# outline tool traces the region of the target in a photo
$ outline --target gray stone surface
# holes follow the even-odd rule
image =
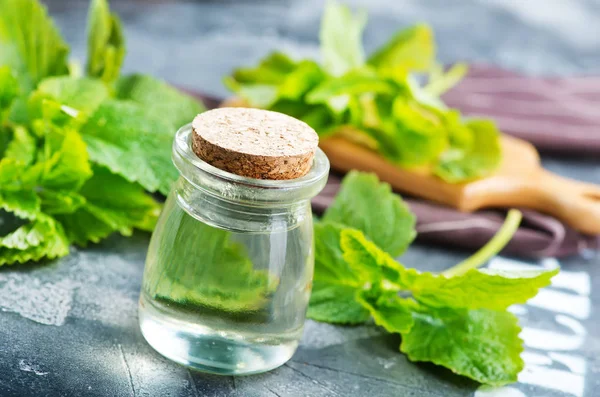
[[[267,374],[249,377],[219,377],[192,372],[161,357],[144,342],[137,325],[137,303],[148,236],[140,233],[128,239],[117,236],[51,264],[0,269],[0,396],[370,396],[472,396],[479,385],[432,365],[410,363],[398,350],[399,338],[371,326],[340,327],[308,321],[301,347],[288,364]],[[210,1],[196,2],[123,0],[112,2],[125,23],[129,47],[126,70],[152,73],[170,81],[217,94],[225,94],[219,79],[234,66],[255,61],[271,49],[281,48],[301,56],[317,56],[317,28],[322,2],[314,0],[294,1]],[[531,73],[588,73],[600,71],[600,7],[594,2],[554,0],[454,1],[432,0],[388,1],[353,1],[367,7],[372,15],[366,36],[368,48],[372,48],[396,29],[418,19],[432,23],[437,31],[441,58],[447,62],[461,59],[494,63]],[[525,329],[528,366],[519,384],[495,393],[479,391],[479,396],[568,396],[585,397],[600,396],[600,318],[595,307],[600,303],[600,260],[596,252],[561,262],[566,275],[538,299],[517,310]],[[84,58],[86,1],[52,0],[47,3],[78,58]],[[415,244],[402,261],[423,270],[442,270],[463,258],[469,253]],[[557,172],[600,184],[598,160],[545,158],[545,164]],[[516,264],[497,258],[491,265],[505,267]],[[535,266],[553,266],[551,258]]]
[[[300,348],[290,362],[278,369],[263,375],[236,378],[207,375],[190,371],[161,357],[146,344],[138,329],[136,309],[148,236],[136,233],[130,240],[115,236],[97,246],[74,252],[71,256],[48,265],[17,267],[0,271],[0,305],[3,311],[0,319],[0,395],[7,396],[318,396],[471,396],[479,385],[432,365],[410,363],[398,350],[399,338],[371,326],[341,327],[308,321]],[[585,396],[593,396],[599,390],[600,354],[599,322],[597,314],[538,306],[552,304],[557,297],[546,297],[544,302],[526,306],[519,312],[524,326],[531,330],[537,328],[556,334],[544,334],[555,341],[558,335],[572,339],[582,332],[582,342],[559,352],[586,363],[583,371],[575,372],[560,364],[542,367],[542,381],[557,374],[547,370],[560,371],[561,379],[575,383],[562,385],[567,389],[585,381]],[[466,253],[415,245],[402,259],[406,263],[422,269],[439,270],[459,261]],[[600,278],[600,260],[596,257],[576,258],[563,262],[564,269],[580,279],[575,286],[597,285]],[[574,396],[523,383],[512,386],[529,396]],[[551,291],[569,295],[579,305],[600,303],[597,291],[590,298],[559,285]],[[526,338],[528,353],[547,358],[557,350],[535,347],[535,334],[533,340]],[[569,329],[556,320],[562,315],[579,324],[581,329]],[[503,264],[497,260],[492,265]]]

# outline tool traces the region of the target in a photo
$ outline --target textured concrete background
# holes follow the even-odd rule
[[[150,73],[215,94],[225,94],[221,81],[222,75],[237,66],[253,63],[273,49],[280,49],[298,56],[318,57],[318,30],[324,0],[247,0],[179,1],[113,0],[113,7],[124,19],[129,48],[125,70]],[[530,73],[547,74],[600,73],[600,2],[575,0],[353,0],[347,4],[367,9],[370,17],[365,33],[365,47],[368,53],[383,43],[400,28],[419,22],[426,22],[432,25],[436,33],[440,59],[447,63],[459,60],[495,64]],[[83,60],[85,53],[85,24],[86,0],[53,0],[47,1],[65,36],[72,45],[74,56]]]
[[[479,385],[429,364],[411,364],[398,350],[399,338],[371,326],[340,327],[308,321],[300,349],[288,364],[265,375],[238,378],[210,376],[192,372],[162,358],[145,343],[137,327],[137,304],[148,235],[138,234],[127,240],[116,235],[101,244],[77,252],[53,264],[41,266],[18,266],[0,270],[0,396],[421,396],[473,396]],[[224,95],[220,77],[237,65],[252,63],[276,47],[300,56],[318,56],[317,36],[322,0],[243,1],[184,1],[112,0],[113,7],[124,20],[129,50],[125,70],[151,73],[175,83]],[[492,63],[533,74],[600,73],[600,4],[591,1],[559,0],[411,0],[401,1],[363,0],[350,3],[368,8],[371,18],[366,33],[366,46],[370,51],[397,29],[421,20],[432,24],[436,31],[440,57],[445,63],[457,60]],[[584,397],[600,396],[600,319],[592,304],[600,304],[600,259],[592,254],[562,262],[567,277],[538,300],[518,309],[525,331],[528,367],[519,383],[501,391],[477,391],[479,397],[567,396]],[[83,59],[85,52],[85,15],[88,1],[48,0],[49,8],[73,49],[73,57]],[[405,263],[423,270],[441,270],[465,257],[466,252],[416,245],[402,258]],[[598,161],[544,159],[557,172],[599,183]],[[511,262],[496,260],[495,266],[511,266]],[[534,266],[553,265],[552,259]]]

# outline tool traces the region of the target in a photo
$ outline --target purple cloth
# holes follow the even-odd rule
[[[559,153],[584,154],[600,154],[600,76],[587,76],[546,78],[526,76],[513,72],[489,66],[473,65],[464,80],[443,96],[445,103],[460,110],[466,115],[490,117],[495,120],[502,132],[530,141],[539,150]]]
[[[504,222],[506,212],[499,210],[484,210],[473,213],[463,213],[451,208],[414,198],[404,199],[417,219],[417,240],[420,241],[462,248],[478,249],[490,240]],[[560,257],[577,254],[587,249],[598,249],[600,245],[600,236],[586,236],[573,230],[554,218],[531,210],[522,209],[523,215],[523,220],[518,230],[513,238],[503,251],[504,254],[516,255],[526,257],[540,257],[555,256]],[[321,193],[312,200],[313,209],[318,213],[323,213],[331,203],[340,187],[341,177],[335,174],[330,174],[328,183]]]

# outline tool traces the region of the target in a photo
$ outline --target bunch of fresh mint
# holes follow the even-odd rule
[[[523,349],[517,317],[506,309],[511,305],[524,303],[536,295],[539,289],[549,284],[551,279],[560,270],[518,272],[506,273],[477,268],[498,252],[510,240],[520,221],[520,212],[511,212],[499,233],[484,247],[470,258],[441,274],[424,273],[405,267],[393,259],[404,252],[415,236],[414,217],[399,197],[391,192],[389,185],[379,182],[374,175],[352,172],[345,178],[341,189],[333,204],[315,225],[316,258],[314,280],[308,315],[313,320],[342,324],[360,324],[372,319],[389,332],[402,334],[401,351],[414,361],[429,361],[485,384],[500,385],[515,382],[524,365],[520,355]]]
[[[425,166],[445,181],[453,183],[485,176],[494,171],[500,163],[501,155],[498,130],[492,121],[479,119],[463,120],[459,112],[445,106],[439,96],[459,81],[468,69],[459,63],[446,72],[435,60],[435,46],[431,29],[425,25],[418,25],[399,32],[386,44],[366,59],[360,39],[366,22],[366,13],[352,14],[348,7],[330,1],[325,9],[320,33],[322,65],[310,60],[294,61],[283,53],[275,52],[263,59],[257,67],[238,69],[224,81],[228,87],[251,105],[285,113],[305,121],[323,136],[338,131],[352,131],[345,136],[377,151],[394,163],[404,167]],[[428,78],[425,86],[419,85],[418,76]]]
[[[0,265],[65,256],[71,243],[83,245],[89,242],[97,242],[114,232],[129,236],[133,229],[152,230],[161,207],[147,192],[167,193],[171,182],[178,176],[171,163],[170,150],[175,130],[204,109],[201,104],[162,82],[143,75],[119,76],[125,52],[125,45],[121,24],[116,15],[111,14],[106,0],[93,0],[90,7],[88,26],[88,59],[84,77],[77,65],[68,63],[68,48],[42,5],[36,0],[0,0],[0,204],[3,229],[12,224],[11,232],[0,234]]]

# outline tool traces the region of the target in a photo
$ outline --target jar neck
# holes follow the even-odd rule
[[[191,147],[192,127],[188,124],[177,131],[173,145],[173,161],[181,176],[174,187],[174,194],[179,206],[194,218],[213,226],[233,231],[263,233],[289,230],[306,221],[312,221],[312,214],[310,210],[310,201],[325,185],[329,169],[329,162],[323,151],[317,148],[311,168],[305,176],[289,180],[265,180],[249,178],[233,174],[217,168],[205,162],[194,153]]]
[[[194,153],[191,147],[192,125],[186,125],[177,132],[173,145],[173,161],[179,172],[189,183],[213,195],[228,201],[250,206],[268,207],[279,207],[298,202],[305,202],[319,193],[326,183],[329,169],[329,162],[323,151],[317,148],[311,168],[305,176],[299,178],[287,180],[266,180],[249,178],[230,173],[215,167],[205,162]]]
[[[284,203],[254,204],[227,199],[189,181],[184,177],[180,177],[175,185],[174,193],[178,205],[191,216],[209,225],[235,232],[247,232],[262,233],[285,232],[312,218],[309,199],[305,199]],[[232,191],[232,197],[236,197],[236,193]],[[233,190],[237,186],[231,186]]]

